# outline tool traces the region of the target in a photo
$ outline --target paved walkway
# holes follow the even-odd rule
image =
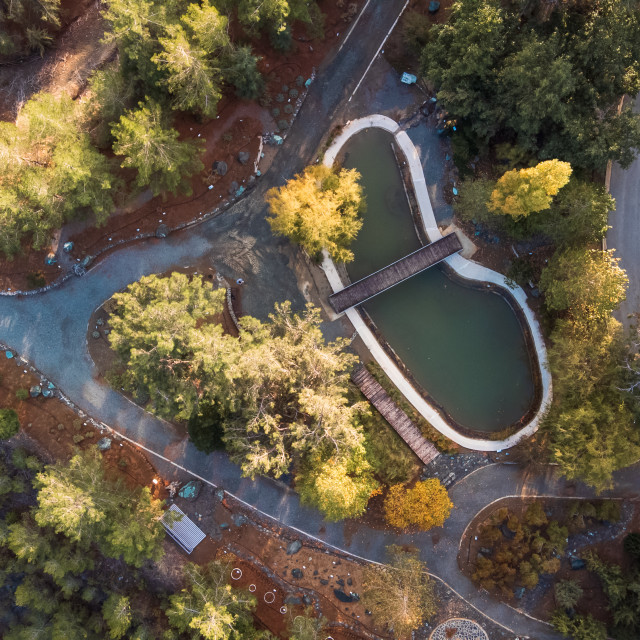
[[[551,376],[546,366],[547,359],[545,343],[535,314],[528,305],[526,293],[519,286],[509,287],[505,276],[454,253],[444,261],[462,278],[483,283],[490,283],[503,289],[522,312],[528,322],[537,356],[542,392],[540,406],[535,416],[520,430],[504,440],[487,440],[465,436],[450,426],[438,411],[420,395],[381,345],[356,308],[347,309],[345,313],[372,356],[406,398],[435,429],[463,447],[481,451],[497,451],[515,446],[518,442],[529,437],[537,431],[540,421],[552,399],[552,387]],[[402,131],[397,123],[387,116],[375,114],[351,121],[336,138],[325,154],[323,161],[326,166],[332,166],[341,149],[351,137],[368,128],[377,127],[391,133],[402,150],[408,162],[415,195],[422,218],[423,225],[430,243],[443,238],[436,222],[418,152],[406,132]],[[325,251],[322,266],[334,292],[344,290],[344,284],[333,262]]]
[[[623,170],[617,163],[613,165],[611,174],[610,191],[612,195],[616,200],[616,211],[609,215],[610,228],[607,234],[607,247],[616,250],[616,256],[620,258],[620,266],[626,270],[629,282],[626,300],[622,302],[619,309],[614,315],[627,327],[637,323],[636,315],[640,310],[640,158],[637,158],[627,170]],[[634,111],[640,112],[640,96],[635,100]]]
[[[246,312],[264,318],[276,300],[291,299],[295,309],[305,304],[283,249],[286,243],[273,238],[266,223],[262,192],[277,181],[281,183],[308,163],[376,49],[404,4],[403,0],[372,0],[339,58],[330,62],[319,74],[285,144],[290,153],[280,153],[267,175],[269,182],[221,216],[189,231],[127,247],[104,258],[85,277],[70,280],[62,287],[41,295],[24,297],[0,297],[0,339],[29,360],[84,411],[164,457],[154,459],[160,471],[170,478],[176,473],[172,461],[229,492],[266,515],[343,550],[374,561],[384,561],[384,548],[391,543],[412,543],[418,546],[431,571],[487,616],[516,633],[544,640],[558,637],[547,627],[480,593],[457,569],[458,542],[472,517],[487,504],[508,494],[535,493],[564,496],[568,487],[548,476],[528,482],[514,466],[492,466],[480,469],[454,486],[451,495],[456,507],[444,528],[416,535],[400,535],[361,528],[353,538],[342,523],[326,523],[317,511],[301,506],[297,495],[281,484],[262,478],[252,481],[242,478],[239,470],[222,452],[206,455],[198,451],[168,423],[151,416],[94,377],[97,373],[88,353],[86,342],[87,323],[93,310],[114,293],[144,275],[192,264],[197,259],[207,259],[225,275],[242,274],[247,282],[243,302]],[[620,480],[616,495],[638,495],[640,470],[636,467],[616,476]],[[585,487],[577,487],[576,495],[592,496]]]

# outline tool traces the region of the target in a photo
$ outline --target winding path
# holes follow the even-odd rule
[[[567,486],[551,477],[523,478],[517,467],[504,465],[485,467],[455,485],[450,493],[456,507],[446,526],[433,532],[400,536],[361,527],[351,538],[342,523],[326,523],[317,511],[300,506],[297,495],[282,485],[263,478],[252,481],[242,478],[238,467],[230,463],[225,454],[206,455],[196,450],[172,425],[151,416],[94,377],[98,374],[89,356],[85,336],[91,312],[116,291],[145,275],[192,264],[197,259],[208,260],[226,276],[241,273],[248,283],[243,302],[246,312],[264,318],[276,300],[289,299],[299,309],[304,303],[281,242],[273,238],[264,219],[265,210],[261,195],[266,187],[281,182],[303,167],[310,159],[403,5],[405,0],[371,1],[350,37],[349,45],[319,74],[285,144],[298,154],[280,154],[268,174],[270,181],[222,215],[188,231],[126,247],[105,257],[85,277],[70,280],[63,286],[40,295],[20,297],[0,296],[0,339],[31,362],[83,410],[155,452],[225,489],[241,500],[278,521],[350,553],[375,561],[384,561],[384,548],[391,543],[412,543],[418,546],[431,571],[487,616],[518,634],[543,639],[558,637],[548,627],[478,592],[457,568],[458,542],[471,518],[487,504],[506,495],[534,494],[565,495]],[[640,475],[636,467],[618,475],[617,495],[637,496]],[[158,457],[156,466],[170,477],[175,469]],[[576,495],[592,496],[585,487],[577,487]]]

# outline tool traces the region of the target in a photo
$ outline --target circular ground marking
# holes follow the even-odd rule
[[[234,580],[238,580],[242,577],[242,573],[241,569],[237,568],[234,568],[231,573],[231,578]]]
[[[264,595],[264,601],[269,604],[274,602],[275,600],[275,594],[272,592],[266,592]]]
[[[468,619],[453,618],[439,625],[430,635],[429,640],[488,640],[487,634],[478,623]]]
[[[249,591],[253,593],[254,592],[256,591],[256,585],[254,584],[250,584],[249,587]]]

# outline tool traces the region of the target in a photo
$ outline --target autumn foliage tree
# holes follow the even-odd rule
[[[427,567],[419,558],[418,553],[409,553],[392,544],[387,550],[389,560],[387,565],[368,565],[364,571],[362,600],[365,607],[371,611],[376,623],[393,630],[393,637],[398,638],[406,638],[426,620],[435,614],[437,604],[432,581],[427,572]]]
[[[324,248],[331,257],[338,262],[350,262],[353,258],[353,254],[348,248],[362,226],[360,215],[364,207],[362,189],[358,183],[359,175],[356,170],[339,169],[335,171],[322,165],[307,167],[303,173],[296,176],[283,187],[271,189],[267,194],[266,199],[269,204],[271,216],[267,219],[274,233],[286,236],[295,243],[300,245],[315,259],[319,259]]]
[[[296,480],[296,485],[301,497],[302,502],[319,508],[328,520],[335,521],[350,517],[356,517],[364,513],[370,497],[379,490],[379,485],[373,477],[371,466],[366,459],[363,448],[358,448],[347,458],[332,457],[323,462],[315,462],[306,473],[301,474]]]
[[[441,526],[449,516],[453,505],[446,490],[439,480],[434,478],[430,478],[424,481],[416,482],[412,488],[404,484],[398,484],[390,487],[384,502],[384,508],[385,518],[391,526],[402,528],[414,525],[425,531],[435,526]]]
[[[568,183],[572,170],[569,163],[556,160],[549,160],[540,163],[534,167],[519,170],[515,169],[507,172],[498,180],[492,193],[488,205],[489,210],[517,218],[550,208],[553,196]]]

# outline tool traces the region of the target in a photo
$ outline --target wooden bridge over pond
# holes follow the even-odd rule
[[[439,452],[432,443],[426,440],[419,429],[403,410],[399,408],[393,400],[367,369],[363,365],[352,374],[352,380],[362,392],[425,465],[428,464],[438,456]]]
[[[449,256],[461,250],[462,246],[456,234],[452,233],[426,246],[422,247],[414,252],[331,295],[329,301],[336,312],[340,313],[350,308],[358,305],[409,278],[440,262]]]

